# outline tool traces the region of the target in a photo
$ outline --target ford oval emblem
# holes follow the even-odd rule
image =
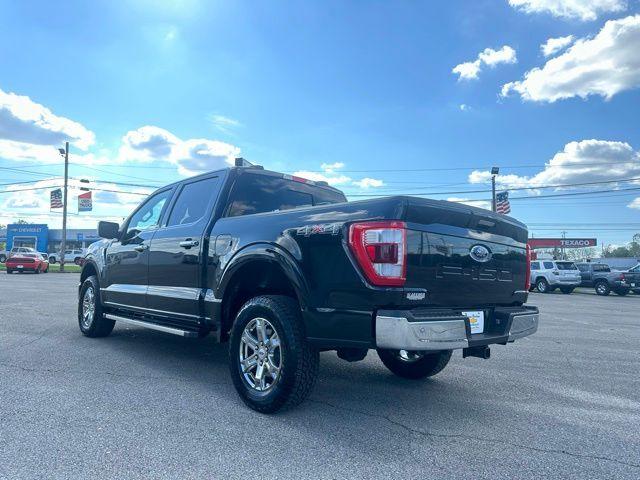
[[[489,261],[491,257],[491,253],[489,249],[482,245],[473,245],[470,250],[470,255],[473,260],[483,263]]]

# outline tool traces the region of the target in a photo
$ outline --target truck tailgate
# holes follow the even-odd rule
[[[468,206],[446,202],[412,198],[407,201],[404,216],[407,226],[407,276],[406,287],[427,289],[429,304],[456,307],[477,307],[485,305],[511,304],[516,301],[515,294],[520,298],[525,287],[527,230],[525,226],[512,218]]]

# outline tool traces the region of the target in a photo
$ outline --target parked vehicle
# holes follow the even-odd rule
[[[580,272],[574,263],[569,261],[541,260],[531,262],[531,278],[532,288],[534,287],[541,293],[548,293],[553,291],[558,287],[562,293],[569,294],[577,287],[581,284],[581,277]]]
[[[65,250],[65,263],[70,263],[72,260],[75,265],[81,265],[85,254],[84,250],[78,249],[73,250]],[[61,258],[61,252],[55,252],[50,254],[49,255],[49,262],[52,264],[59,263]]]
[[[8,251],[4,251],[0,252],[0,263],[5,263],[7,259],[16,254],[21,253],[36,253],[36,249],[29,247],[14,247]]]
[[[630,278],[630,284],[632,291],[636,294],[640,294],[640,264],[638,264],[626,271],[634,276]]]
[[[11,274],[15,271],[21,273],[27,271],[38,274],[41,273],[48,273],[49,265],[46,259],[39,252],[34,252],[32,253],[18,253],[14,254],[6,260],[5,265],[7,274]]]
[[[586,287],[594,287],[597,294],[607,296],[612,291],[621,296],[627,295],[632,287],[628,281],[629,275],[624,272],[611,271],[608,265],[597,263],[576,263],[582,278],[581,286]]]
[[[510,217],[455,203],[402,196],[347,202],[343,193],[327,185],[252,167],[239,167],[209,173],[171,184],[152,193],[121,225],[100,221],[97,231],[103,239],[89,247],[79,289],[78,323],[82,334],[91,337],[107,336],[118,321],[187,337],[199,337],[212,333],[218,341],[229,341],[229,368],[234,385],[246,405],[263,413],[299,404],[311,391],[318,373],[319,351],[336,350],[339,357],[351,362],[364,359],[369,349],[376,349],[384,365],[397,376],[416,379],[433,376],[445,368],[454,349],[462,349],[463,355],[490,358],[489,344],[505,344],[536,332],[539,315],[536,307],[525,306],[530,286],[526,226]]]

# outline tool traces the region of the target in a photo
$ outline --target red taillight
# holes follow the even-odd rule
[[[377,222],[367,222],[351,224],[349,234],[349,246],[365,276],[370,283],[377,286],[403,286],[406,280],[406,223],[399,221],[381,221]]]
[[[531,286],[531,248],[529,244],[527,244],[526,247],[526,260],[525,283],[525,291],[529,290]]]

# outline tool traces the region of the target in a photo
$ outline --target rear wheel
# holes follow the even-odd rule
[[[49,261],[50,264],[55,264],[56,262],[56,261],[55,257],[51,258],[50,256]]]
[[[536,287],[539,293],[548,293],[549,291],[549,285],[545,278],[541,278],[536,281]]]
[[[104,318],[102,306],[99,299],[99,285],[96,276],[89,276],[83,283],[80,292],[78,308],[78,319],[80,330],[85,336],[92,337],[103,337],[109,335],[114,327],[115,321]]]
[[[573,292],[574,288],[572,287],[560,287],[561,292],[564,294],[570,294]]]
[[[12,274],[13,272],[13,270],[12,269],[8,269],[6,270],[7,274]]]
[[[611,290],[607,282],[603,281],[596,282],[595,289],[595,290],[597,294],[603,296],[607,296],[609,295]]]
[[[377,349],[377,352],[384,365],[393,373],[401,377],[411,379],[419,379],[434,376],[445,368],[451,357],[453,351],[449,350],[433,353],[429,353],[414,351]]]
[[[319,361],[319,352],[306,342],[299,306],[295,300],[285,296],[258,296],[248,301],[240,310],[232,327],[229,347],[230,363],[230,371],[235,388],[246,405],[253,409],[262,413],[272,413],[284,408],[290,408],[302,402],[311,392],[317,377]]]

